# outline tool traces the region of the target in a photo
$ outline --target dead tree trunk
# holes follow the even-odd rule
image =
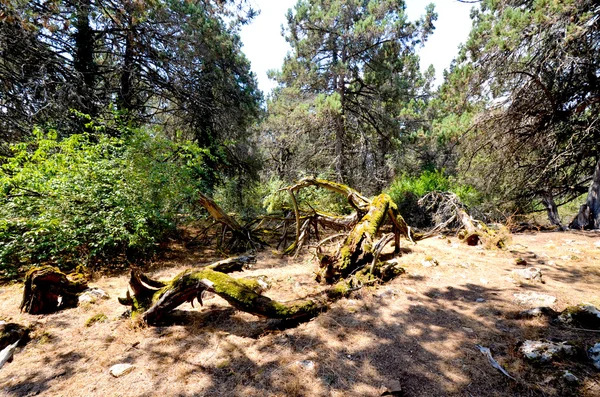
[[[388,215],[394,225],[395,253],[400,252],[399,239],[401,235],[412,241],[411,231],[398,211],[396,205],[388,194],[381,194],[373,199],[369,206],[368,211],[354,227],[347,236],[343,244],[334,256],[322,256],[321,261],[321,266],[324,270],[322,275],[327,283],[331,283],[355,273],[363,269],[368,273],[374,276],[384,276],[380,271],[381,266],[377,262],[377,257],[385,244],[378,243],[375,239],[376,235]],[[394,276],[394,269],[388,268],[386,278]],[[403,269],[397,268],[397,274],[402,273]]]
[[[578,215],[574,218],[569,227],[573,229],[600,229],[600,159],[596,165],[591,184],[589,188],[586,203],[581,206]]]
[[[244,259],[234,258],[229,260],[226,266],[218,262],[199,270],[187,270],[179,274],[172,280],[166,283],[150,279],[140,271],[136,269],[132,270],[129,286],[133,294],[128,291],[126,298],[119,298],[120,303],[132,307],[132,316],[139,316],[149,324],[158,324],[173,310],[185,302],[193,303],[195,299],[202,305],[202,292],[207,291],[212,292],[220,296],[236,309],[259,316],[269,318],[291,320],[302,320],[312,318],[327,308],[328,297],[337,298],[352,290],[350,286],[346,284],[336,286],[335,293],[326,293],[321,297],[317,297],[310,299],[300,299],[287,302],[278,302],[260,294],[261,287],[258,282],[252,279],[236,279],[223,272],[217,270],[230,271],[238,267],[231,267],[231,263],[238,263]]]
[[[230,241],[225,245],[225,249],[231,251],[242,251],[249,248],[253,249],[265,245],[262,241],[251,233],[251,231],[239,224],[234,218],[230,216],[211,199],[202,193],[199,193],[199,202],[209,213],[214,220],[220,223],[224,226],[223,234],[224,236],[227,229],[231,231],[232,237]]]
[[[30,270],[26,276],[22,301],[20,306],[20,310],[32,314],[42,314],[54,312],[61,309],[66,308],[76,307],[78,303],[78,294],[84,291],[88,288],[87,282],[80,277],[82,276],[69,278],[57,268],[50,266],[44,266]]]
[[[555,202],[551,193],[547,193],[541,200],[547,211],[548,218],[552,225],[558,226],[559,230],[564,230],[564,226],[563,226],[559,216],[557,206]]]

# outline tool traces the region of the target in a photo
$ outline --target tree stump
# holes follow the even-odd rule
[[[71,279],[57,268],[50,266],[45,266],[34,268],[28,272],[26,276],[22,301],[20,305],[20,310],[32,314],[42,314],[51,313],[66,308],[76,307],[78,302],[78,294],[82,292],[88,288],[87,282],[79,274],[71,278]]]

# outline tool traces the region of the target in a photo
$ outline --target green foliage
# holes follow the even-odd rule
[[[325,189],[310,186],[296,191],[296,199],[300,209],[308,211],[315,209],[324,212],[336,214],[344,214],[349,213],[351,209],[345,199],[340,195],[329,191]],[[266,185],[268,188],[263,200],[263,206],[268,213],[276,213],[293,208],[292,200],[288,192],[280,189],[292,185],[276,178],[272,178]]]
[[[472,112],[473,120],[460,145],[462,158],[458,165],[462,179],[475,186],[493,201],[492,205],[509,212],[529,212],[537,210],[536,203],[543,197],[553,197],[558,205],[576,198],[587,190],[591,175],[598,160],[598,147],[600,140],[600,86],[598,80],[600,69],[600,24],[597,1],[589,0],[566,1],[485,0],[472,12],[473,28],[453,67],[442,92],[450,110]]]
[[[125,130],[123,139],[101,135],[75,134],[61,141],[53,130],[45,133],[36,128],[33,140],[11,146],[12,156],[0,159],[0,270],[9,276],[15,275],[21,266],[43,263],[50,263],[69,268],[79,264],[89,265],[114,260],[118,257],[129,260],[150,255],[158,242],[175,228],[179,213],[192,203],[194,192],[201,187],[205,151],[190,143],[177,144],[161,137],[158,131]]]
[[[265,139],[265,148],[269,153],[278,177],[286,179],[298,178],[302,173],[315,175],[335,168],[335,180],[348,184],[365,193],[379,193],[387,181],[392,161],[386,161],[393,155],[396,138],[414,131],[424,118],[422,113],[429,96],[433,70],[421,74],[416,50],[433,30],[433,23],[437,17],[431,4],[425,8],[424,15],[417,21],[409,22],[405,10],[405,2],[393,0],[366,1],[350,0],[300,0],[288,14],[284,33],[293,50],[284,61],[281,70],[270,74],[280,83],[268,105],[269,116],[264,128],[269,139]]]

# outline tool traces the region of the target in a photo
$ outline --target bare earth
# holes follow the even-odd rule
[[[405,243],[401,260],[408,273],[385,285],[365,288],[333,304],[330,310],[309,322],[293,326],[235,311],[217,296],[205,301],[203,308],[181,307],[189,313],[180,324],[166,327],[143,327],[121,316],[125,309],[115,300],[126,293],[128,275],[100,276],[90,284],[104,289],[112,299],[46,316],[20,314],[18,308],[23,287],[18,284],[0,287],[0,319],[35,326],[30,343],[15,352],[14,361],[0,369],[0,396],[377,396],[402,389],[402,393],[390,394],[409,396],[512,396],[565,395],[600,396],[600,373],[581,357],[536,367],[524,361],[518,352],[519,341],[542,338],[573,341],[584,351],[600,340],[600,332],[566,329],[541,319],[517,320],[514,314],[527,308],[515,304],[513,294],[531,291],[553,295],[558,298],[552,308],[559,311],[584,301],[600,307],[600,243],[600,234],[570,233],[515,234],[508,250],[486,250],[461,244],[454,238],[432,238],[413,245]],[[291,300],[323,289],[313,280],[314,260],[308,252],[302,259],[281,258],[266,251],[260,255],[256,266],[242,275],[266,275],[274,286],[266,294],[274,299]],[[151,274],[157,278],[170,278],[185,268],[213,260],[202,253],[183,253],[175,248],[171,256],[153,265]],[[518,257],[543,270],[545,283],[515,284],[509,277],[511,270],[524,267],[515,263]],[[494,357],[517,381],[510,380],[491,366],[476,344],[490,348]],[[114,379],[108,369],[116,363],[132,363],[135,367],[131,373]],[[102,312],[109,320],[85,327],[86,320]],[[562,376],[567,369],[581,380],[578,384],[566,384]],[[422,262],[437,259],[439,266],[425,267]]]

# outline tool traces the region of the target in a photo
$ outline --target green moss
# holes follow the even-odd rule
[[[331,299],[340,299],[348,295],[350,291],[351,287],[349,283],[345,281],[340,281],[331,287],[327,292],[327,296]]]
[[[104,314],[102,312],[91,317],[87,320],[86,319],[85,325],[86,327],[90,327],[96,323],[102,322],[106,322],[108,319],[108,317]]]

